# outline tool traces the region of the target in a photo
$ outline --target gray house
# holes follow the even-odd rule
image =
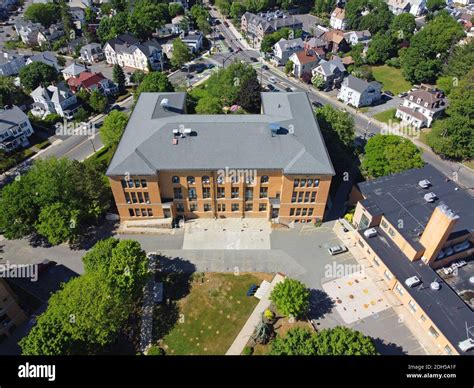
[[[12,108],[4,110],[0,110],[0,149],[10,152],[18,148],[29,144],[28,137],[32,135],[34,131],[28,118],[27,115],[16,106],[13,106]]]
[[[52,52],[50,51],[46,51],[34,55],[28,58],[26,62],[26,66],[34,62],[40,62],[55,68],[58,72],[60,69],[56,55]]]
[[[4,76],[8,76],[17,75],[20,69],[26,65],[25,56],[15,53],[3,51],[0,51],[0,75]]]
[[[376,81],[371,82],[349,75],[342,82],[340,91],[337,98],[347,104],[357,108],[365,106],[370,106],[381,99],[381,91],[382,85]]]
[[[103,53],[102,46],[98,43],[91,43],[84,45],[80,50],[80,56],[82,60],[88,63],[95,63],[104,60],[105,58],[104,51]]]
[[[287,40],[283,38],[273,46],[273,57],[275,61],[279,65],[286,64],[292,54],[296,52],[303,51],[304,49],[304,41],[300,38]]]

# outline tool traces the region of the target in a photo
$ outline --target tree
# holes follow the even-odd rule
[[[37,88],[41,84],[48,84],[53,81],[57,79],[58,75],[56,69],[51,66],[45,64],[41,62],[34,62],[30,64],[21,68],[19,72],[20,80],[21,84],[26,90],[31,91]]]
[[[102,178],[101,172],[89,165],[67,159],[51,159],[37,160],[31,169],[24,175],[2,189],[0,200],[0,227],[4,232],[4,236],[9,239],[18,239],[29,235],[35,232],[45,235],[54,244],[67,241],[75,241],[86,227],[97,220],[110,206],[111,195],[110,190]],[[68,225],[73,227],[65,231]],[[71,221],[75,220],[75,226]]]
[[[355,138],[354,118],[347,112],[341,111],[328,104],[327,104],[317,110],[317,114],[316,114],[318,122],[322,130],[325,134],[329,133],[333,136],[328,136],[331,138],[335,137],[337,141],[347,148],[352,149]]]
[[[361,332],[345,327],[338,326],[331,329],[324,329],[318,332],[314,337],[314,345],[317,350],[317,355],[329,355],[333,356],[346,355],[379,355],[371,338],[363,335]]]
[[[474,159],[474,68],[460,80],[457,86],[453,88],[449,96],[449,100],[450,104],[446,110],[448,117],[444,120],[439,120],[434,123],[433,128],[428,134],[427,141],[435,152],[457,160],[470,159]]]
[[[89,105],[95,112],[100,113],[104,113],[107,107],[108,102],[107,98],[103,95],[97,90],[93,90],[90,95],[89,98],[89,102],[88,100]]]
[[[429,12],[433,12],[444,9],[446,6],[446,1],[444,0],[427,0],[426,5],[427,8]]]
[[[174,87],[166,76],[160,72],[153,72],[147,74],[135,92],[135,100],[137,100],[139,96],[142,92],[174,92]]]
[[[316,15],[316,16],[325,17],[327,18],[330,13],[331,13],[335,6],[336,2],[335,0],[315,0],[313,10]]]
[[[449,56],[449,52],[460,38],[464,36],[464,31],[458,22],[448,14],[442,13],[429,22],[416,34],[412,37],[409,48],[400,50],[400,55],[402,72],[405,78],[412,83],[429,82],[434,82],[441,71],[443,62]]]
[[[363,65],[365,61],[363,53],[364,53],[364,44],[360,43],[359,43],[355,45],[354,45],[351,50],[350,55],[352,58],[356,67],[359,67]]]
[[[37,223],[36,224],[36,232],[47,238],[50,243],[54,245],[57,245],[63,242],[72,241],[77,234],[77,227],[79,210],[73,209],[68,209],[64,203],[55,203],[45,207],[40,211]]]
[[[48,27],[52,24],[57,21],[57,16],[60,11],[58,4],[54,3],[35,3],[30,5],[26,9],[24,13],[24,17],[25,19],[35,23],[40,23],[44,27]]]
[[[234,1],[231,6],[230,9],[230,15],[232,19],[240,21],[240,20],[242,16],[246,11],[246,8],[244,4],[240,2]]]
[[[285,65],[284,71],[285,69],[285,74],[289,75],[290,74],[293,72],[294,64],[292,61],[288,60]]]
[[[236,103],[242,107],[246,111],[250,113],[259,113],[261,109],[261,86],[256,77],[248,77],[242,81],[237,97]]]
[[[119,94],[122,94],[125,90],[125,82],[126,80],[125,75],[122,68],[119,64],[115,64],[113,68],[112,77],[113,80],[115,84],[117,84]]]
[[[297,318],[303,317],[309,307],[309,291],[305,285],[299,281],[294,279],[286,278],[284,281],[277,284],[271,293],[270,300],[274,302],[279,311],[286,316],[291,316]]]
[[[106,41],[116,37],[116,36],[121,34],[127,32],[129,28],[129,19],[128,12],[119,12],[111,17],[105,17],[101,18],[99,25],[97,29],[97,35],[102,43],[105,43]]]
[[[140,0],[134,3],[132,12],[129,17],[129,29],[132,34],[141,39],[149,38],[153,33],[155,31],[160,28],[166,23],[170,21],[168,5],[164,3],[156,3],[151,0]]]
[[[402,172],[409,169],[422,167],[424,163],[422,159],[420,150],[409,140],[396,135],[383,135],[377,134],[368,140],[365,149],[365,154],[362,163],[362,168],[370,177],[379,177]]]
[[[394,18],[390,26],[390,28],[393,37],[399,41],[405,40],[409,41],[413,35],[416,28],[415,16],[409,13],[403,13],[394,17]]]
[[[184,14],[184,10],[182,5],[179,3],[169,3],[168,7],[168,11],[171,19],[179,15],[183,15]]]
[[[98,241],[83,257],[82,260],[84,264],[85,272],[101,272],[107,274],[110,267],[110,262],[114,248],[116,247],[119,241],[113,237]]]
[[[173,39],[173,50],[172,54],[171,63],[175,68],[181,68],[183,65],[191,60],[191,54],[187,46],[180,38]]]
[[[470,40],[465,44],[461,45],[457,45],[453,48],[445,66],[444,65],[443,74],[453,77],[453,83],[458,83],[461,78],[468,74],[470,70],[474,68],[474,40]]]
[[[225,16],[229,16],[231,7],[231,2],[227,0],[216,0],[215,2],[216,6],[221,13]]]
[[[387,33],[377,33],[374,37],[368,49],[366,58],[367,62],[372,65],[385,63],[384,62],[388,59],[392,57],[396,54],[397,47],[397,43],[391,34]]]
[[[324,89],[325,83],[323,76],[319,74],[316,74],[311,80],[311,82],[313,85],[315,87],[320,90]]]
[[[18,105],[22,104],[26,101],[27,97],[14,83],[14,77],[0,76],[0,107],[7,105]]]
[[[278,336],[271,344],[271,355],[284,355],[288,356],[309,355],[317,355],[315,336],[310,330],[297,327],[291,329],[283,336]]]
[[[373,35],[380,31],[387,31],[391,23],[393,16],[386,3],[381,0],[352,0],[345,5],[345,15],[347,20],[348,28],[355,30],[361,30],[368,29]]]
[[[126,113],[114,110],[108,114],[99,130],[101,139],[105,146],[115,148],[118,144],[128,121],[128,117]]]
[[[223,112],[223,108],[221,102],[216,97],[208,96],[207,97],[201,98],[198,102],[195,108],[196,113],[201,114],[220,114]]]

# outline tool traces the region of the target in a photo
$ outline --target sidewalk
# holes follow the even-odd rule
[[[269,298],[272,291],[277,284],[284,281],[285,277],[281,274],[277,273],[273,279],[268,290],[266,294],[259,302],[245,324],[240,332],[226,353],[226,355],[240,355],[247,344],[250,338],[253,334],[258,324],[260,323],[262,315],[267,308],[272,304]]]

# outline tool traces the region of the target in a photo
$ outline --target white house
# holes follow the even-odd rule
[[[361,43],[367,46],[371,40],[371,35],[370,31],[366,30],[361,30],[363,31],[351,31],[344,34],[345,39],[349,44],[353,46],[358,44]]]
[[[201,33],[200,32],[196,32],[190,33],[182,32],[184,33],[181,33],[180,39],[186,44],[188,48],[192,53],[196,53],[200,51],[202,49],[203,43],[203,37]]]
[[[25,147],[29,145],[28,137],[32,135],[34,131],[28,118],[27,115],[16,106],[13,106],[12,108],[4,110],[0,110],[0,149],[10,152],[20,147]]]
[[[442,92],[431,88],[421,88],[410,93],[405,97],[402,104],[397,108],[395,117],[400,118],[403,122],[408,124],[417,128],[430,127],[434,119],[442,115],[447,105],[447,100]]]
[[[129,67],[147,72],[149,70],[149,66],[154,70],[160,69],[162,65],[162,46],[155,40],[149,40],[145,42],[141,42],[129,34],[122,34],[106,43],[103,49],[107,63],[112,64],[117,64],[123,67]]]
[[[337,98],[347,104],[357,108],[365,106],[370,106],[381,99],[381,91],[382,85],[375,81],[370,83],[365,80],[349,75],[342,82]]]
[[[100,61],[104,59],[105,57],[104,52],[103,54],[102,46],[98,43],[90,43],[81,47],[80,52],[80,56],[82,60],[88,63],[95,63]]]
[[[87,70],[88,69],[84,66],[80,64],[74,62],[61,71],[62,74],[64,79],[67,80],[72,77],[76,77],[83,72]]]
[[[289,59],[293,64],[293,75],[298,78],[301,78],[307,72],[310,76],[312,70],[318,63],[320,59],[312,50],[308,50],[306,51],[302,51],[296,52],[291,55]]]
[[[286,64],[290,57],[293,53],[303,51],[304,49],[304,43],[301,38],[293,39],[289,40],[282,38],[273,46],[273,57],[278,64],[278,65],[282,65]]]
[[[0,51],[0,75],[4,76],[8,76],[17,75],[20,69],[26,65],[26,61],[24,56],[19,54],[4,51]]]
[[[30,111],[34,116],[44,117],[50,114],[57,114],[68,119],[72,119],[75,112],[79,106],[76,97],[65,84],[62,82],[57,85],[49,85],[48,87],[38,86],[30,95],[34,101],[34,108]]]
[[[391,12],[396,15],[399,15],[403,13],[407,13],[409,12],[411,7],[410,2],[410,0],[387,0],[387,4]]]
[[[330,21],[330,25],[333,29],[340,30],[345,30],[347,26],[347,21],[345,17],[345,10],[342,8],[338,7],[337,6],[331,14]]]

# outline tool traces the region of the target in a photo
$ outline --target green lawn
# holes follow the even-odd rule
[[[400,122],[400,119],[399,119],[395,117],[396,110],[397,109],[393,108],[381,112],[373,116],[375,119],[381,122],[389,124],[391,119],[392,123],[394,122]]]
[[[161,342],[161,346],[168,355],[224,355],[238,334],[256,305],[258,301],[255,297],[247,297],[246,292],[253,283],[259,285],[262,280],[271,280],[272,276],[268,274],[243,274],[237,275],[226,273],[206,273],[195,276],[189,283],[190,291],[177,302],[175,315],[177,319],[172,325],[171,329],[164,337]],[[159,331],[163,329],[157,326],[170,324],[170,322],[163,322],[163,316],[169,316],[174,314],[166,314],[162,311],[155,315],[154,331]],[[171,291],[177,285],[165,283],[165,292]],[[165,309],[170,307],[161,306]]]
[[[405,80],[402,74],[400,69],[386,65],[376,66],[371,67],[372,72],[374,79],[382,84],[384,90],[388,90],[395,94],[398,94],[402,92],[407,92],[412,86],[409,82]]]

